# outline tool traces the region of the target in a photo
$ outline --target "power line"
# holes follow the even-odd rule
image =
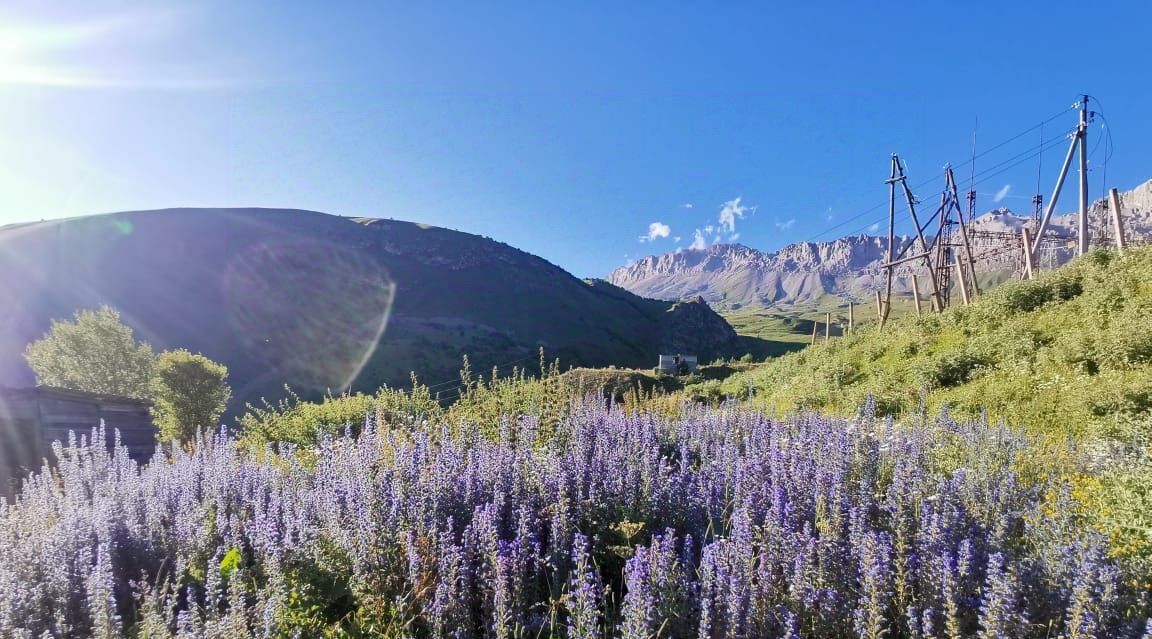
[[[1061,142],[1067,139],[1067,133],[1049,139],[1001,162],[974,175],[978,178],[983,176],[989,172],[1022,157],[1026,159],[1031,159],[1040,155],[1046,150],[1059,145],[1055,143]],[[998,171],[994,174],[1002,173],[1004,171]],[[1011,165],[1016,167],[1016,164]]]
[[[1107,198],[1107,165],[1114,151],[1114,146],[1111,134],[1111,127],[1107,120],[1103,107],[1102,101],[1095,96],[1089,95],[1090,98],[1095,101],[1099,108],[1093,113],[1100,116],[1103,123],[1103,128],[1106,134],[1104,138],[1105,142],[1105,156],[1103,161],[1102,184],[1102,198]]]
[[[1042,154],[1047,151],[1057,147],[1067,138],[1062,134],[1048,139],[1040,145],[1035,146],[1026,151],[1016,155],[976,174],[977,179],[973,182],[973,186],[982,184]],[[883,222],[886,216],[879,218],[875,218],[863,226],[851,231],[849,235],[859,233],[869,229],[876,224]],[[938,179],[934,177],[929,183]],[[908,206],[904,205],[904,211]]]
[[[954,168],[961,168],[975,163],[976,160],[989,154],[1011,143],[1066,114],[1069,110],[1065,108],[1044,119],[1040,122],[1006,139],[979,153],[974,154],[971,158],[963,163],[954,166]],[[887,201],[885,200],[845,219],[804,241],[813,241],[826,236],[839,229],[887,205]],[[934,177],[909,188],[914,191],[939,179]]]

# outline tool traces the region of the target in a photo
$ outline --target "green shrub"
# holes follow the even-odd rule
[[[982,370],[990,364],[989,360],[982,356],[968,351],[960,351],[945,354],[934,360],[929,361],[923,372],[923,382],[930,388],[950,388],[964,384],[979,375]]]
[[[219,425],[218,421],[232,393],[226,382],[227,368],[199,354],[193,354],[184,349],[163,352],[157,360],[152,387],[153,404],[152,412],[161,440],[167,442],[175,440],[186,442],[194,440],[199,430],[215,431]]]
[[[289,397],[273,405],[266,402],[260,407],[248,405],[248,412],[239,419],[242,439],[250,446],[260,447],[268,443],[282,442],[303,446],[314,444],[326,436],[336,436],[348,429],[355,434],[360,432],[367,419],[372,418],[379,428],[404,428],[439,419],[443,414],[442,408],[425,386],[414,383],[412,390],[382,388],[374,395],[358,393],[326,397],[319,402],[304,402],[288,389]]]
[[[74,321],[54,320],[49,331],[40,339],[28,345],[24,356],[40,384],[77,390],[147,399],[151,394],[151,382],[156,356],[149,343],[136,341],[132,329],[121,322],[119,313],[107,305],[95,310],[78,310],[74,316]]]
[[[1081,294],[1082,286],[1078,278],[1071,277],[1061,277],[1034,280],[1023,282],[1013,286],[1005,287],[999,306],[1009,313],[1020,313],[1033,311],[1051,302],[1068,300]]]

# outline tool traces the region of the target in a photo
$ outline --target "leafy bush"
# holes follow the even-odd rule
[[[369,419],[381,427],[398,427],[409,428],[427,421],[440,419],[444,410],[426,388],[414,379],[412,390],[381,388],[374,396],[360,393],[324,397],[320,402],[304,402],[287,388],[288,397],[274,405],[266,402],[260,407],[249,405],[247,413],[239,419],[242,439],[247,446],[258,449],[269,443],[311,446],[329,437],[337,437],[347,431],[356,436]]]
[[[24,355],[40,384],[90,392],[153,400],[153,416],[163,441],[190,440],[201,427],[213,432],[231,394],[226,382],[227,368],[199,354],[180,349],[156,354],[148,343],[136,341],[132,329],[121,322],[119,313],[107,305],[98,309],[76,311],[73,322],[56,320],[45,337],[28,345]]]
[[[74,321],[54,320],[48,333],[40,339],[28,345],[24,355],[40,384],[98,393],[103,393],[138,398],[149,398],[151,393],[150,385],[157,355],[146,342],[137,342],[131,328],[121,323],[119,313],[107,305],[95,310],[80,310],[75,313]]]
[[[535,415],[501,427],[491,441],[476,429],[416,428],[401,438],[370,415],[358,435],[321,436],[308,466],[288,449],[284,458],[248,453],[225,435],[156,459],[141,470],[120,450],[110,457],[99,434],[91,445],[59,447],[60,474],[33,476],[14,506],[0,509],[0,636],[136,636],[653,637],[923,637],[927,636],[1140,637],[1150,610],[1141,574],[1107,556],[1107,538],[1078,517],[1072,495],[1082,485],[1062,478],[1091,476],[1073,464],[1067,473],[1030,473],[1035,454],[1027,440],[1004,428],[940,418],[899,428],[872,416],[872,405],[851,421],[808,414],[777,421],[741,407],[688,408],[679,420],[609,408],[595,401],[574,405],[552,432],[543,432]]]
[[[950,352],[928,361],[922,370],[923,382],[930,388],[949,388],[965,384],[978,375],[981,369],[993,363],[986,356],[966,350],[955,352]]]
[[[185,349],[163,352],[157,360],[152,384],[153,412],[154,421],[159,431],[161,441],[192,441],[200,428],[214,433],[220,425],[218,421],[232,393],[226,382],[227,368],[199,354],[193,354]]]

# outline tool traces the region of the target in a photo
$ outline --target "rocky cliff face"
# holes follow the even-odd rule
[[[658,322],[660,327],[657,339],[661,353],[668,354],[680,353],[696,354],[705,361],[731,353],[737,339],[737,335],[733,328],[721,317],[711,309],[701,296],[690,300],[676,303],[663,313],[663,317]]]
[[[613,283],[641,295],[663,299],[684,299],[698,296],[709,302],[723,305],[795,303],[815,302],[829,294],[841,294],[859,279],[872,280],[887,251],[887,238],[860,235],[819,243],[810,242],[790,245],[775,253],[766,253],[741,245],[719,244],[700,250],[687,250],[645,258],[613,272],[609,279]]]
[[[588,280],[588,285],[599,294],[624,303],[639,316],[644,317],[649,326],[655,326],[650,338],[655,349],[661,354],[680,353],[697,355],[703,362],[738,354],[739,339],[734,329],[724,318],[715,312],[703,298],[698,297],[672,303],[641,297],[603,280]]]
[[[814,304],[829,296],[868,300],[883,280],[883,266],[887,252],[887,237],[856,235],[825,242],[807,242],[789,245],[771,254],[738,244],[719,244],[700,250],[685,250],[643,258],[630,265],[616,269],[607,279],[614,284],[642,296],[671,300],[699,297],[720,307]],[[1152,180],[1121,195],[1124,225],[1128,237],[1135,240],[1152,237]],[[992,255],[989,247],[975,246],[981,280],[989,283],[1009,277],[1018,266],[1019,255]],[[978,218],[973,224],[975,230],[1018,233],[1030,218],[1001,207]],[[1108,242],[1111,235],[1110,214],[1102,201],[1095,203],[1090,212],[1096,241]],[[1040,256],[1041,267],[1049,268],[1064,263],[1075,254],[1071,245],[1047,247]],[[1076,215],[1054,216],[1049,225],[1051,234],[1072,237],[1076,234]],[[915,267],[910,264],[898,268],[895,287],[898,292],[909,292]],[[900,251],[912,240],[908,237],[898,237],[896,250]]]

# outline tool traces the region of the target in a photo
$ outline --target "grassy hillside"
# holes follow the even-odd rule
[[[351,219],[307,211],[255,209],[173,209],[110,214],[0,228],[0,384],[23,385],[33,381],[20,353],[47,330],[51,319],[70,317],[78,309],[112,305],[142,338],[160,348],[185,347],[228,365],[236,410],[263,397],[276,401],[287,385],[308,399],[349,387],[370,392],[382,385],[406,386],[413,371],[432,385],[456,378],[462,356],[467,354],[478,371],[534,362],[541,347],[569,365],[650,367],[662,349],[699,353],[705,359],[738,354],[733,331],[703,304],[657,302],[584,282],[547,261],[488,238],[409,222],[363,218]]]
[[[798,349],[809,342],[812,328],[812,320],[805,321],[794,315],[769,310],[762,307],[744,307],[739,309],[720,312],[739,335],[757,337],[777,345],[776,351],[765,354],[775,356]]]
[[[773,357],[800,350],[810,343],[815,323],[818,340],[824,340],[827,314],[831,313],[831,336],[841,337],[847,326],[849,314],[848,303],[841,298],[827,295],[821,304],[813,305],[742,306],[717,310],[735,330],[742,340],[742,352],[748,353],[758,360]],[[875,322],[877,316],[874,302],[857,303],[852,316],[857,325]],[[894,294],[891,319],[914,314],[914,306],[910,295]]]
[[[871,393],[879,412],[898,415],[926,409],[930,412],[946,405],[951,411],[975,415],[986,409],[991,418],[1005,418],[1012,424],[1033,429],[1074,433],[1118,426],[1152,411],[1152,248],[1120,254],[1097,251],[1033,281],[1009,283],[994,289],[969,306],[953,308],[943,314],[900,318],[881,331],[875,326],[860,327],[854,335],[781,357],[747,373],[734,375],[722,384],[723,392],[740,396],[754,388],[755,402],[779,411],[803,407],[844,412],[856,411]]]

